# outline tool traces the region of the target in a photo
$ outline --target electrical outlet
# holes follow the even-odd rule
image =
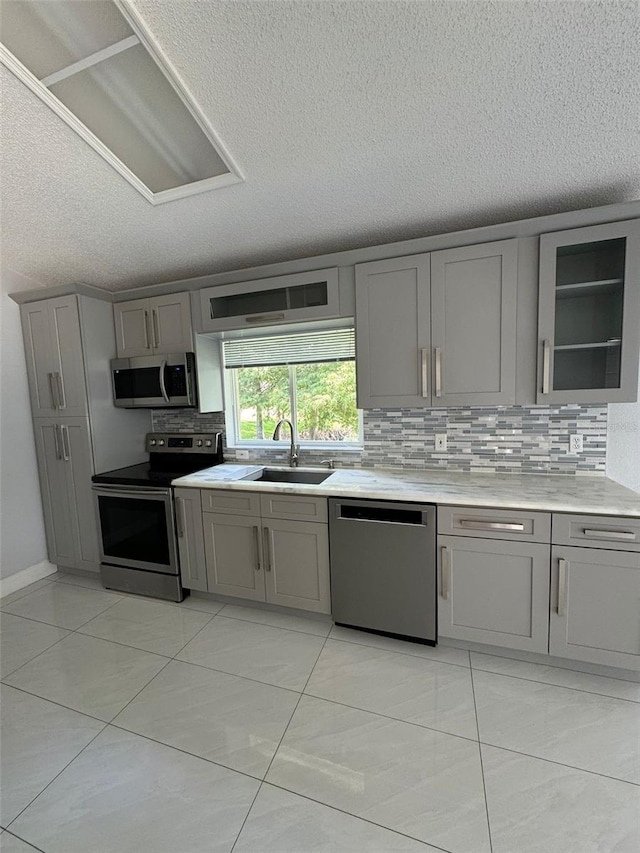
[[[575,455],[583,452],[583,434],[571,434],[569,441],[569,453]]]
[[[435,448],[436,452],[443,452],[447,450],[447,434],[446,433],[442,434],[435,434]]]
[[[247,459],[249,456],[249,451],[247,450],[237,450],[236,453],[236,457],[240,459]]]

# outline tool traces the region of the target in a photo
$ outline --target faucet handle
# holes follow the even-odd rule
[[[327,459],[321,460],[320,464],[323,465],[327,465],[330,470],[336,469],[335,468],[335,460],[331,458]]]

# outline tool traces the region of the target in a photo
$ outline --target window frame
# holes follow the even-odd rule
[[[237,368],[225,368],[221,341],[221,361],[223,365],[226,433],[226,444],[229,449],[268,449],[281,452],[289,449],[291,443],[287,429],[286,437],[275,441],[270,438],[244,440],[240,438],[239,402]],[[363,447],[363,410],[356,408],[358,416],[358,441],[313,441],[299,438],[297,424],[297,388],[293,377],[295,373],[295,365],[287,365],[289,373],[289,387],[291,406],[291,419],[294,429],[294,443],[306,450],[361,451]]]

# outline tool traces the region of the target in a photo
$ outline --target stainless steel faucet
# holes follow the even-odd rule
[[[294,433],[291,421],[286,419],[282,419],[276,424],[273,435],[273,440],[276,441],[280,439],[280,429],[283,424],[287,424],[290,430],[291,440],[289,456],[289,463],[290,467],[297,467],[299,463],[300,444],[294,444]]]

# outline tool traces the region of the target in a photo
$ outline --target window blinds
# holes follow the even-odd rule
[[[225,368],[297,364],[355,360],[355,334],[353,328],[294,333],[268,337],[235,339],[223,342]]]

